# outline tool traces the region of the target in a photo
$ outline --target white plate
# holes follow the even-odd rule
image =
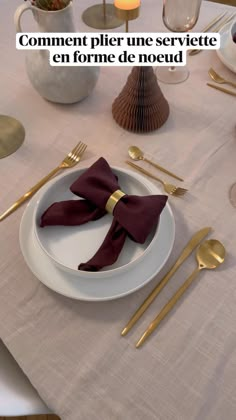
[[[19,235],[21,251],[28,266],[35,276],[45,285],[49,288],[65,296],[80,300],[89,301],[105,301],[119,298],[134,292],[142,287],[146,284],[161,270],[168,259],[173,246],[175,234],[175,227],[174,218],[168,203],[161,214],[158,230],[158,239],[155,246],[151,248],[150,252],[127,272],[118,272],[109,278],[91,279],[87,279],[65,272],[51,262],[50,258],[44,253],[35,236],[33,225],[33,215],[38,198],[36,194],[26,208],[21,221]],[[154,195],[160,192],[154,184],[145,180]],[[144,178],[137,174],[136,176],[142,183]],[[38,194],[42,192],[42,189]]]
[[[233,72],[236,73],[236,60],[235,56],[233,56],[230,48],[226,48],[226,46],[229,34],[229,31],[233,23],[229,23],[223,27],[219,33],[220,33],[220,49],[216,50],[216,52],[219,58],[224,65]],[[235,44],[235,48],[236,50],[236,46]]]
[[[90,278],[110,277],[117,270],[127,271],[150,251],[151,247],[155,245],[156,235],[158,228],[155,227],[147,239],[144,244],[139,244],[127,238],[118,259],[112,266],[106,267],[102,270],[98,272],[84,272],[78,269],[79,263],[88,261],[96,252],[102,243],[112,223],[112,215],[107,215],[96,221],[85,224],[81,226],[51,226],[40,228],[40,220],[43,213],[52,203],[67,200],[78,200],[78,197],[70,191],[70,186],[85,170],[85,168],[67,173],[53,180],[46,186],[39,196],[35,210],[33,223],[35,227],[35,233],[39,243],[44,251],[52,261],[63,269],[79,276]],[[152,190],[148,185],[145,178],[141,179],[137,178],[135,173],[121,168],[112,167],[112,171],[118,176],[120,189],[128,194],[143,196],[152,194]],[[158,193],[163,194],[160,190]]]

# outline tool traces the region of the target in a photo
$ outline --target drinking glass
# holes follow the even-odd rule
[[[195,25],[198,19],[202,0],[163,0],[163,9],[162,18],[165,25],[170,31],[175,32],[187,32],[192,29]],[[174,84],[183,82],[188,78],[189,72],[186,66],[175,67],[174,65],[170,67],[158,67],[156,71],[157,79],[165,83],[170,83]]]
[[[231,187],[229,191],[229,196],[231,204],[235,207],[236,207],[236,183],[234,183]]]

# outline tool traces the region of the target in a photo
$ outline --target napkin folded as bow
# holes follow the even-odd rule
[[[125,195],[119,201],[116,205],[113,212],[113,220],[110,228],[102,244],[96,253],[88,262],[79,264],[78,270],[88,271],[97,271],[106,266],[113,264],[117,259],[122,249],[127,235],[136,242],[140,243],[144,243],[152,229],[157,225],[160,215],[167,201],[167,196],[163,195],[151,195],[147,196]],[[112,171],[106,160],[101,157],[88,169],[71,185],[70,190],[76,195],[85,200],[71,200],[54,203],[45,211],[41,218],[41,227],[52,225],[66,225],[70,226],[81,225],[90,221],[94,221],[102,217],[106,214],[105,206],[109,198],[116,190],[120,189],[117,177]]]

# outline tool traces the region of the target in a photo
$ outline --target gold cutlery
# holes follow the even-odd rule
[[[236,92],[228,89],[226,89],[220,86],[215,85],[211,83],[207,83],[207,87],[208,86],[215,89],[230,95],[235,96],[236,96]]]
[[[130,146],[128,150],[128,153],[130,157],[134,160],[142,160],[150,164],[154,167],[167,174],[172,177],[176,178],[178,180],[183,181],[183,179],[164,168],[150,160],[144,157],[144,154],[142,150],[136,146]]]
[[[196,258],[198,263],[197,267],[178,290],[161,311],[148,327],[136,344],[136,348],[139,348],[153,332],[157,327],[160,323],[173,308],[176,303],[189,287],[200,271],[204,269],[214,269],[224,262],[225,256],[225,249],[222,243],[217,240],[212,239],[204,242],[200,245],[198,249],[196,254]]]
[[[7,210],[0,216],[0,222],[12,213],[21,205],[27,200],[31,197],[50,179],[60,170],[74,167],[80,160],[87,147],[83,142],[79,142],[68,155],[64,158],[62,162],[46,176],[42,179],[21,197]]]
[[[201,30],[201,32],[205,33],[209,31],[209,29],[210,29],[217,23],[225,16],[227,12],[224,12],[222,13],[215,18],[205,27]]]
[[[213,28],[212,32],[215,33],[219,32],[222,28],[224,26],[231,21],[232,21],[236,14],[236,13],[233,13],[221,21],[219,25],[214,29]],[[191,56],[195,55],[204,50],[201,49],[191,49],[188,54]],[[202,32],[206,32],[208,31],[204,31]]]
[[[236,14],[236,13],[233,13],[227,17],[222,21],[220,23],[212,32],[218,32],[228,23],[232,21]]]
[[[227,84],[231,86],[236,88],[236,83],[233,82],[229,80],[225,79],[221,76],[212,68],[210,68],[208,72],[209,75],[216,83],[221,84]]]
[[[150,172],[133,163],[134,162],[126,161],[126,163],[138,171],[159,182],[163,185],[165,192],[166,192],[171,195],[176,196],[183,196],[187,191],[187,189],[181,188],[163,181],[163,180],[158,177],[154,175]]]
[[[165,276],[151,292],[132,317],[124,328],[121,333],[122,336],[125,336],[131,329],[140,318],[147,309],[165,286],[178,269],[193,251],[206,236],[212,231],[212,227],[206,227],[194,234],[183,250],[174,264]]]

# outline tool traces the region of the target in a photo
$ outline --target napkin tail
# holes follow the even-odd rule
[[[106,214],[106,210],[100,209],[94,204],[87,200],[69,200],[67,201],[57,202],[53,204],[45,211],[41,217],[40,225],[41,227],[58,225],[61,226],[76,226],[84,224],[90,221],[98,220]]]
[[[84,271],[91,271],[93,272],[98,271],[104,267],[114,264],[118,258],[123,247],[127,234],[126,230],[120,225],[118,221],[114,218],[110,228],[102,244],[96,253],[89,261],[85,263],[81,263],[78,267],[79,270]]]

